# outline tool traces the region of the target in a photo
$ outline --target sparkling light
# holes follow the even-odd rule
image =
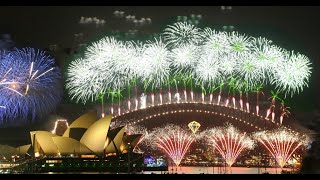
[[[254,145],[254,141],[245,134],[247,133],[242,133],[237,129],[228,123],[225,127],[217,127],[210,129],[206,132],[209,142],[220,154],[225,160],[230,168],[242,151],[246,150],[253,149]]]
[[[157,147],[164,151],[172,159],[176,166],[179,166],[181,161],[189,148],[191,144],[194,140],[194,136],[190,133],[189,133],[178,126],[172,125],[169,124],[164,127],[155,129],[152,133],[154,144]]]
[[[200,29],[191,24],[189,24],[186,22],[178,22],[171,25],[167,25],[169,26],[165,29],[163,34],[165,39],[169,44],[173,46],[177,46],[183,44],[190,43],[194,43],[196,44],[202,40],[203,36]]]
[[[14,49],[9,52],[0,52],[0,105],[7,107],[0,112],[0,125],[4,124],[10,126],[15,126],[46,119],[44,116],[51,112],[62,99],[63,87],[62,75],[53,58],[44,51],[38,50],[31,48],[24,48],[20,49]]]
[[[192,75],[194,74],[194,70],[196,66],[199,61],[199,53],[200,55],[199,49],[200,51],[199,47],[194,44],[188,43],[189,44],[184,44],[172,49],[171,58],[171,63],[173,67],[173,70],[175,74],[181,75],[186,78],[187,78],[187,76],[191,74]]]
[[[141,79],[144,83],[145,88],[146,88],[151,85],[151,89],[158,88],[162,87],[165,83],[168,78],[170,71],[170,64],[171,66],[170,58],[169,54],[170,55],[165,43],[160,39],[155,39],[155,42],[149,42],[143,46],[143,48],[139,63],[137,62],[135,63],[140,65],[139,70],[140,68],[139,74],[141,78]]]
[[[286,59],[285,63],[280,64],[275,73],[275,77],[272,79],[272,83],[276,85],[276,89],[277,88],[281,91],[285,92],[285,95],[289,94],[292,96],[293,94],[298,93],[303,90],[303,86],[308,86],[307,82],[311,74],[310,60],[305,56],[298,53],[296,54],[292,53],[286,53],[285,55],[285,59]]]
[[[255,139],[257,139],[269,152],[275,159],[281,168],[285,165],[292,155],[298,148],[302,146],[306,146],[310,143],[310,139],[305,135],[294,133],[293,132],[281,127],[281,128],[277,129],[273,131],[264,131],[256,132],[254,135]]]
[[[232,98],[236,97],[236,93],[240,93],[240,108],[249,111],[249,104],[244,105],[241,95],[251,93],[261,86],[286,96],[296,94],[302,91],[304,87],[308,87],[308,82],[311,75],[311,64],[309,59],[304,55],[287,51],[274,45],[270,40],[260,37],[256,38],[234,32],[219,32],[207,27],[203,30],[185,22],[178,22],[166,28],[161,37],[145,42],[121,41],[111,37],[106,37],[90,45],[85,49],[84,57],[75,60],[68,66],[66,87],[70,96],[78,102],[86,103],[90,101],[96,101],[101,94],[107,94],[109,99],[114,99],[113,93],[117,92],[119,98],[127,91],[130,98],[131,86],[135,86],[135,110],[139,109],[138,100],[139,96],[138,92],[152,92],[170,90],[175,85],[176,94],[182,86],[184,90],[184,100],[187,101],[187,90],[191,92],[191,99],[195,100],[193,94],[196,89],[201,89],[204,94],[210,92],[210,104],[215,98],[211,94],[220,89],[217,102],[220,105],[222,91],[227,89]],[[35,68],[30,65],[28,77],[32,77],[42,73],[29,73]],[[180,102],[180,93],[175,95],[176,102]],[[30,91],[30,87],[26,86],[25,92],[19,93],[22,95]],[[258,102],[254,112],[259,113]],[[9,90],[14,92],[15,88],[8,86]],[[234,98],[231,103],[236,107]],[[11,84],[18,88],[20,84]],[[172,94],[169,94],[169,102]],[[139,106],[145,108],[145,104]]]

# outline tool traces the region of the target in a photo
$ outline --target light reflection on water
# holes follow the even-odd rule
[[[157,174],[173,173],[182,174],[261,174],[267,172],[270,174],[281,174],[281,169],[279,168],[265,168],[249,167],[251,168],[243,167],[231,167],[231,172],[229,168],[221,167],[214,167],[189,166],[173,167],[172,169],[171,165],[168,169],[170,171],[145,171],[141,173],[146,174],[152,174],[150,173]],[[116,174],[116,173],[104,172],[50,172],[47,174]],[[284,171],[289,171],[289,172],[293,171],[293,169],[287,168],[283,168]],[[119,174],[127,174],[125,173],[118,173]]]
[[[147,171],[143,173],[147,174],[156,173],[154,174],[168,173],[188,174],[261,174],[267,172],[270,174],[281,174],[281,168],[265,168],[249,167],[251,168],[243,167],[231,167],[231,171],[227,166],[227,168],[223,167],[213,167],[189,166],[173,167],[172,169],[171,165],[168,169],[169,170],[168,172],[154,171]],[[288,171],[290,172],[293,170],[289,168],[283,168],[284,171]]]

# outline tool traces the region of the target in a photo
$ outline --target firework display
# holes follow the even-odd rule
[[[165,126],[160,128],[157,128],[151,132],[150,139],[153,143],[152,142],[152,147],[161,149],[162,150],[170,157],[176,166],[179,166],[181,161],[187,152],[187,151],[192,143],[195,139],[195,136],[191,133],[176,125],[169,124]]]
[[[202,15],[178,16],[169,20],[171,24],[161,24],[147,17],[139,17],[144,13],[142,8],[134,8],[130,11],[140,11],[136,16],[113,8],[113,14],[118,20],[102,18],[81,16],[77,23],[82,26],[72,39],[50,44],[48,52],[34,48],[0,48],[0,126],[3,142],[16,144],[22,141],[25,145],[15,147],[0,144],[0,162],[4,165],[0,169],[0,173],[39,173],[81,172],[143,174],[227,174],[237,173],[278,174],[308,173],[312,171],[317,148],[316,122],[309,118],[318,112],[302,112],[308,109],[314,109],[314,102],[306,99],[313,95],[308,93],[314,85],[313,81],[314,61],[311,57],[313,51],[297,52],[297,47],[302,47],[280,41],[286,39],[295,40],[284,36],[282,32],[268,32],[266,27],[262,33],[256,32],[259,28],[251,29],[244,26],[201,23]],[[230,6],[220,6],[215,14],[231,14],[238,10]],[[205,19],[210,17],[207,12],[211,8],[198,8],[191,11],[203,11]],[[32,144],[26,143],[22,133],[28,130]],[[87,112],[74,120],[70,126],[68,120],[60,117],[71,117]],[[22,131],[9,138],[10,131],[17,128]],[[69,47],[59,46],[63,42],[69,42]],[[103,28],[107,23],[115,27]],[[96,29],[87,28],[94,23]],[[42,126],[51,131],[39,130]],[[155,27],[144,27],[156,23]],[[242,32],[255,32],[250,35]],[[3,40],[11,38],[4,35]],[[62,74],[60,66],[65,70]],[[68,32],[72,34],[70,27]]]
[[[240,154],[242,152],[245,150],[249,150],[254,148],[254,141],[245,134],[247,133],[242,133],[233,126],[229,124],[224,127],[216,127],[208,130],[207,135],[209,143],[210,144],[214,147],[225,160],[226,163],[230,168]]]
[[[281,128],[271,131],[266,131],[256,132],[254,135],[255,139],[257,139],[268,151],[273,157],[281,168],[285,167],[284,166],[296,150],[301,147],[307,146],[310,142],[309,138],[305,135],[297,133],[294,133],[290,131],[285,128]]]
[[[201,29],[196,27],[193,25],[186,22],[178,22],[172,25],[168,25],[168,26],[164,31],[163,35],[165,39],[168,43],[169,44],[173,46],[177,46],[183,44],[192,43],[196,44],[201,42],[202,40],[202,36]]]
[[[272,104],[266,119],[271,113],[273,122],[275,117],[280,118],[282,123],[284,116],[276,115],[275,100],[283,101],[289,96],[300,93],[308,84],[311,73],[311,62],[306,56],[299,53],[290,52],[273,44],[271,40],[260,37],[256,38],[234,32],[219,32],[208,27],[201,29],[185,22],[178,22],[167,27],[160,38],[145,42],[125,41],[118,40],[112,37],[106,37],[89,45],[86,49],[82,58],[74,60],[69,66],[67,72],[66,87],[71,98],[84,103],[101,100],[102,105],[108,99],[111,103],[110,114],[116,113],[113,105],[116,98],[118,103],[118,115],[121,115],[123,105],[119,102],[127,96],[126,110],[147,108],[150,95],[152,99],[150,105],[163,104],[167,102],[182,102],[195,101],[194,91],[201,90],[202,96],[201,102],[205,102],[206,94],[210,95],[210,103],[222,104],[250,112],[251,107],[255,108],[254,112],[259,116],[259,95],[263,94],[263,90],[267,90],[268,94],[274,94],[276,98],[272,97]],[[248,93],[257,93],[257,102],[256,106],[250,106]],[[221,92],[226,92],[227,98],[225,102],[221,102]],[[139,105],[139,98],[143,92],[145,96],[143,104]],[[167,99],[162,95],[162,91],[167,91]],[[179,88],[183,88],[183,96],[180,96]],[[154,92],[160,92],[159,98],[155,96]],[[175,88],[175,92],[171,92],[171,88]],[[280,107],[286,110],[287,107]],[[240,98],[236,99],[237,94]]]
[[[38,50],[31,48],[25,48],[21,49],[15,49],[9,52],[1,52],[0,59],[0,76],[1,80],[0,85],[0,105],[6,108],[1,108],[0,117],[0,124],[11,125],[19,125],[33,122],[40,119],[52,111],[60,101],[62,99],[63,89],[62,75],[59,68],[56,65],[53,58],[44,51]]]

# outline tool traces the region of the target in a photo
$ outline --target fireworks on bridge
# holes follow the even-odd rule
[[[291,157],[298,149],[302,147],[306,147],[310,142],[310,140],[306,135],[297,133],[294,133],[290,131],[285,128],[281,128],[271,131],[265,131],[257,132],[254,134],[254,138],[262,144],[275,159],[278,164],[282,169],[284,166]]]
[[[151,136],[150,140],[153,141],[152,146],[157,149],[160,149],[166,153],[172,160],[176,166],[179,166],[181,161],[187,152],[190,146],[195,139],[196,137],[190,132],[176,125],[169,124],[165,126],[160,128],[157,128],[151,132]]]
[[[205,133],[208,138],[208,143],[214,147],[225,160],[226,164],[230,167],[231,167],[238,157],[243,151],[253,149],[255,144],[253,140],[245,133],[246,132],[242,133],[240,131],[230,124],[228,124],[224,127],[217,127],[207,130]]]
[[[22,49],[15,49],[9,52],[1,52],[0,59],[1,62],[0,67],[0,76],[1,80],[0,85],[0,105],[5,108],[1,109],[0,117],[1,121],[0,124],[11,126],[12,125],[20,125],[33,122],[37,120],[44,119],[43,117],[52,111],[61,100],[63,92],[62,75],[59,68],[56,65],[53,58],[44,51],[38,50],[31,48],[24,48]]]
[[[122,107],[128,111],[143,107],[174,102],[207,102],[241,109],[247,112],[254,112],[260,116],[259,95],[264,93],[267,99],[271,96],[271,92],[283,100],[287,97],[300,93],[308,84],[311,73],[311,62],[305,55],[286,50],[272,43],[272,41],[262,37],[253,37],[235,32],[221,32],[207,27],[203,29],[194,26],[185,22],[177,22],[164,29],[162,37],[156,38],[152,41],[140,42],[132,40],[128,41],[118,40],[112,37],[106,37],[89,45],[86,49],[82,58],[74,60],[68,67],[67,74],[66,87],[71,98],[84,103],[101,100],[102,106],[107,98],[111,104],[109,113],[116,114],[113,105],[116,98],[118,105],[118,116],[123,112]],[[272,121],[276,118],[280,119],[279,109],[284,107],[278,107],[273,101],[271,111],[266,115],[272,114]],[[256,105],[250,105],[249,94],[257,93],[257,101]],[[201,90],[201,99],[195,99],[194,91]],[[144,92],[146,105],[140,103],[139,98]],[[119,101],[127,97],[125,106]],[[226,100],[221,97],[222,91],[226,96]],[[183,95],[180,94],[179,88],[183,88]],[[210,96],[210,100],[206,100],[206,96]],[[170,92],[173,87],[176,92]],[[159,92],[159,96],[154,95]],[[104,106],[102,110],[104,115]],[[283,115],[280,120],[283,121]]]

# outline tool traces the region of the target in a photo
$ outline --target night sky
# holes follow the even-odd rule
[[[203,17],[201,23],[215,27],[220,27],[224,25],[233,25],[236,31],[255,37],[262,36],[271,40],[277,45],[288,50],[292,50],[297,51],[308,56],[313,64],[310,87],[305,89],[303,93],[296,96],[297,103],[302,107],[299,111],[312,111],[319,108],[320,100],[320,96],[317,95],[320,81],[318,69],[320,60],[319,41],[320,43],[320,7],[304,6],[266,6],[262,7],[246,6],[233,6],[231,11],[222,11],[220,6],[173,6],[153,7],[145,6],[136,7],[134,6],[101,6],[97,7],[93,6],[88,7],[82,6],[7,6],[1,6],[0,11],[1,22],[0,25],[0,34],[10,34],[16,45],[21,47],[26,46],[34,47],[44,49],[48,48],[50,44],[57,44],[66,48],[72,46],[74,34],[79,33],[84,33],[88,41],[93,39],[98,35],[109,32],[113,30],[126,31],[135,27],[123,19],[116,18],[113,13],[116,10],[124,11],[126,15],[135,15],[137,18],[148,17],[152,19],[152,24],[141,27],[138,29],[145,32],[159,32],[178,15],[201,14]],[[95,25],[87,25],[79,24],[80,17],[96,17],[100,19],[104,19],[107,23],[102,27],[97,28]]]

